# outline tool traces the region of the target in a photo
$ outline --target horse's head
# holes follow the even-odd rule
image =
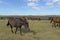
[[[24,24],[25,27],[28,32],[30,31],[29,25],[28,22]]]

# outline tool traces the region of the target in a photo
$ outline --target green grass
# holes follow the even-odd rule
[[[51,24],[48,22],[51,22],[47,20],[35,21],[29,20],[29,25],[32,32],[24,33],[23,34],[25,35],[21,36],[18,30],[17,34],[12,34],[10,29],[11,28],[6,26],[7,20],[0,20],[0,40],[60,40],[60,28],[56,27],[58,28],[52,28]]]

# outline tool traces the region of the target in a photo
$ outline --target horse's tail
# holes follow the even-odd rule
[[[8,20],[7,26],[9,26],[9,22]]]

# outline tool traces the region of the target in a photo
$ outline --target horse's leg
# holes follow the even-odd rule
[[[15,35],[18,29],[18,27],[16,27],[15,33]]]
[[[59,29],[60,27],[60,22],[59,24]]]
[[[56,29],[56,23],[54,21],[54,26]]]
[[[56,26],[59,26],[59,23],[57,23]]]
[[[13,27],[10,25],[11,29],[11,32],[14,33],[13,31]]]
[[[55,22],[54,21],[52,27],[55,27],[56,28]]]
[[[22,28],[21,30],[22,25],[18,28],[20,28],[20,33],[22,36]]]

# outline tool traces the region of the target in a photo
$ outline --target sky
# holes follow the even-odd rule
[[[60,15],[60,0],[0,0],[0,15]]]

